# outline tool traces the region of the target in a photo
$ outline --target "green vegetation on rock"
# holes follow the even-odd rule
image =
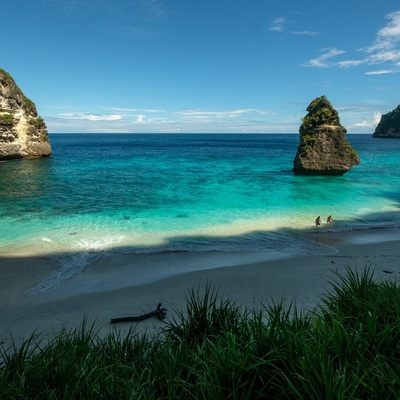
[[[34,125],[38,130],[42,129],[46,129],[46,126],[44,120],[40,117],[38,117],[34,119],[33,123]]]
[[[0,114],[0,126],[12,126],[14,122],[14,119],[12,115],[7,113],[8,114]]]
[[[302,124],[300,128],[300,133],[312,131],[314,129],[322,125],[340,125],[339,117],[337,112],[332,106],[326,96],[321,96],[312,101],[307,108],[308,113],[302,120]]]
[[[302,144],[303,148],[306,152],[310,152],[311,151],[316,139],[313,137],[307,134],[301,137]]]
[[[348,149],[349,155],[350,153],[350,156],[354,157],[358,157],[358,155],[356,151],[352,146],[350,143],[351,142],[346,141],[346,145]]]
[[[25,96],[24,95],[24,100],[25,102],[24,107],[25,105],[25,110],[30,114],[36,114],[36,107],[34,103],[29,99]]]
[[[10,74],[3,69],[0,68],[0,75],[3,75],[7,80],[11,81],[13,85],[16,85],[14,80]]]

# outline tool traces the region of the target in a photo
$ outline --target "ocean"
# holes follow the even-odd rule
[[[293,174],[292,169],[299,138],[298,134],[49,134],[53,152],[49,158],[0,162],[0,255],[49,255],[57,258],[64,273],[60,279],[74,276],[96,259],[107,253],[146,254],[169,252],[259,252],[267,257],[274,254],[329,254],[329,246],[307,240],[302,233],[318,230],[347,231],[381,227],[400,228],[400,139],[375,139],[370,135],[346,135],[362,162],[343,176],[298,176]],[[319,214],[323,224],[317,229],[313,222]],[[326,224],[327,215],[333,215],[333,224]]]

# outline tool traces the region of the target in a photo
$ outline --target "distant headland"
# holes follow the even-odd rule
[[[400,104],[397,108],[386,114],[382,115],[381,119],[377,126],[373,135],[373,137],[382,138],[400,138]]]

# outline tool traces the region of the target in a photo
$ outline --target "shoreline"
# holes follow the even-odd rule
[[[210,254],[194,254],[176,253],[140,256],[141,263],[141,274],[151,274],[151,268],[161,259],[170,267],[167,273],[156,280],[135,280],[129,266],[138,261],[138,256],[129,254],[115,254],[95,259],[88,269],[55,287],[42,292],[36,292],[32,290],[44,277],[56,271],[57,261],[50,257],[8,258],[0,257],[0,340],[6,347],[13,340],[17,343],[36,332],[50,337],[64,328],[68,330],[81,325],[84,319],[89,327],[93,323],[101,336],[113,331],[126,332],[133,327],[136,331],[153,333],[165,323],[154,318],[138,323],[109,324],[111,318],[140,314],[154,310],[159,302],[168,310],[166,323],[175,317],[175,310],[184,311],[189,290],[201,290],[208,284],[217,289],[219,296],[233,300],[237,304],[258,310],[262,304],[283,300],[288,304],[293,300],[299,310],[309,310],[314,308],[329,287],[329,279],[335,278],[334,271],[344,274],[347,266],[361,269],[371,265],[377,279],[389,279],[400,276],[400,229],[374,229],[348,232],[336,232],[316,231],[303,233],[306,238],[337,249],[337,253],[326,255],[304,254],[265,260],[254,258],[255,254],[226,253]],[[184,272],[185,263],[191,263],[192,271]]]

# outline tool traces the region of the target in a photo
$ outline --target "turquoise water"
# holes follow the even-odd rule
[[[400,227],[400,176],[397,171],[400,158],[400,139],[375,139],[368,135],[348,135],[348,139],[360,155],[362,163],[341,177],[296,176],[291,171],[298,142],[298,135],[210,135],[160,135],[86,134],[79,135],[51,134],[50,138],[54,155],[44,159],[0,162],[0,219],[0,254],[56,254],[86,252],[91,256],[82,259],[81,264],[103,252],[152,253],[167,251],[210,251],[321,252],[321,248],[305,240],[298,233],[305,230],[315,230],[313,223],[318,214],[324,222],[330,213],[334,219],[334,225],[322,224],[321,228],[340,231],[376,227]]]

